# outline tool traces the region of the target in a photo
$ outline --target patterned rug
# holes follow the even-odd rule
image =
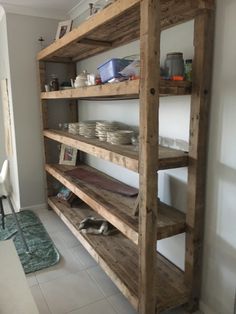
[[[17,213],[17,216],[25,237],[27,243],[29,247],[31,253],[29,254],[25,253],[25,249],[23,245],[20,237],[17,231],[14,220],[12,215],[10,214],[5,217],[5,229],[3,230],[0,224],[0,241],[6,240],[12,238],[13,240],[18,254],[25,272],[26,273],[30,273],[54,265],[59,262],[60,257],[59,253],[48,234],[40,220],[32,211],[26,210],[21,212]]]

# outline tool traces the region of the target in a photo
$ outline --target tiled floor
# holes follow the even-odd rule
[[[32,293],[41,314],[136,314],[136,312],[94,260],[90,256],[69,230],[53,211],[41,210],[36,212],[40,218],[55,244],[61,254],[61,259],[60,263],[52,267],[27,275],[27,279]],[[172,311],[171,314],[181,314],[184,312],[180,311]]]

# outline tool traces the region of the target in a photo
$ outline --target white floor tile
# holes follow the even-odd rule
[[[73,235],[69,229],[65,229],[67,230],[59,231],[54,233],[50,233],[50,236],[52,239],[57,248],[62,250],[75,247],[76,246],[80,245],[80,243],[77,238]]]
[[[36,278],[35,273],[29,273],[31,274],[27,274],[26,277],[29,287],[31,287],[35,285],[38,285],[38,282]]]
[[[102,300],[102,301],[97,302],[82,308],[74,311],[70,312],[70,314],[117,314],[112,307],[106,300]]]
[[[89,276],[86,271],[82,271],[76,274],[71,274],[52,281],[46,283],[40,284],[41,289],[52,314],[64,314],[84,306],[88,305],[97,301],[103,299],[103,295],[93,280]]]
[[[130,304],[124,296],[120,293],[115,295],[114,295],[110,297],[107,299],[111,304],[112,306],[118,314],[137,314],[137,313],[133,307]]]
[[[101,289],[105,297],[107,297],[111,296],[120,292],[119,290],[111,280],[105,273],[101,268],[100,266],[95,266],[97,267],[89,268],[87,271],[90,276],[96,281],[98,285]]]
[[[82,245],[81,245],[74,247],[68,250],[73,254],[73,255],[76,260],[80,261],[80,262],[84,267],[84,269],[86,269],[97,266],[98,265],[96,262],[90,255]]]
[[[79,261],[81,260],[76,260],[72,253],[68,250],[60,250],[60,254],[61,254],[59,263],[54,266],[38,271],[35,273],[38,283],[42,283],[57,279],[57,278],[73,273],[77,273],[82,270],[85,269],[84,264]]]
[[[52,211],[47,210],[43,210],[41,211],[35,211],[35,212],[38,216],[42,222],[47,231],[50,235],[56,232],[63,231],[68,231],[68,229],[67,227],[56,214]]]
[[[38,308],[40,314],[51,314],[51,313],[46,302],[39,286],[40,285],[35,285],[31,287],[31,292],[34,298],[36,304]]]

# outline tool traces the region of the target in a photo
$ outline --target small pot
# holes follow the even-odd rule
[[[87,86],[87,75],[88,75],[87,71],[83,71],[82,73],[77,76],[74,82],[74,86],[75,88]]]

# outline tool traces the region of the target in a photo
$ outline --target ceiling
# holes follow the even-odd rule
[[[56,11],[62,15],[66,16],[68,12],[72,10],[74,7],[83,2],[85,1],[83,0],[0,0],[0,5],[1,5],[10,11],[19,11],[27,8],[27,10],[37,11],[41,12],[45,11],[50,12]]]

